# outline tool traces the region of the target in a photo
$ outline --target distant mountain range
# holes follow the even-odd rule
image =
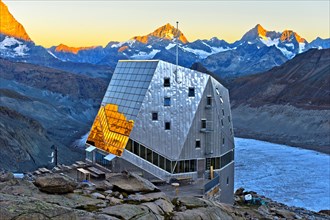
[[[268,31],[258,24],[250,30],[239,40],[233,43],[228,43],[215,37],[208,40],[197,40],[193,42],[189,42],[183,33],[171,25],[167,24],[144,36],[136,36],[124,42],[120,42],[110,41],[106,47],[99,46],[91,47],[71,47],[62,44],[48,48],[44,48],[40,46],[36,46],[25,31],[23,26],[12,16],[1,0],[1,26],[0,37],[0,57],[16,61],[28,62],[73,72],[89,74],[93,76],[106,76],[110,73],[120,59],[159,59],[175,63],[176,45],[176,37],[178,37],[179,53],[179,65],[189,67],[194,63],[199,62],[203,64],[207,69],[224,78],[251,74],[268,70],[275,66],[281,65],[298,54],[313,48],[323,49],[330,48],[330,39],[324,39],[318,38],[309,43],[295,32],[291,30],[286,30],[282,32]]]
[[[330,140],[329,136],[330,132],[330,67],[330,49],[316,50],[318,49],[312,49],[308,51],[298,55],[284,64],[262,73],[246,76],[239,77],[231,81],[227,85],[230,95],[233,119],[233,123],[235,128],[235,135],[245,137],[307,148],[330,154]]]

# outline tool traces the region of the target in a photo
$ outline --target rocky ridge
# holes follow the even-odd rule
[[[24,28],[11,14],[9,11],[7,6],[1,0],[0,3],[0,29],[0,34],[2,34],[20,39],[24,40],[25,41],[31,41],[31,40]]]
[[[324,220],[330,218],[326,210],[318,213],[295,207],[288,207],[252,192],[244,192],[244,189],[239,189],[236,193],[234,206],[206,199],[194,197],[177,197],[171,198],[158,190],[156,186],[149,188],[153,184],[145,180],[137,179],[136,175],[128,173],[119,173],[108,176],[106,180],[92,184],[89,182],[82,182],[78,183],[73,179],[62,174],[49,174],[39,177],[31,177],[20,180],[14,179],[12,174],[8,173],[0,173],[0,216],[2,220],[23,219],[188,219],[192,220],[197,219],[282,219],[309,219]],[[57,189],[61,189],[61,191],[46,191],[49,193],[43,193],[44,189],[48,184],[53,188],[58,185]],[[254,197],[253,203],[246,203],[243,196],[250,194]],[[117,187],[121,184],[130,184],[132,190],[128,192],[125,189]],[[134,182],[140,182],[140,187],[134,189]],[[116,177],[116,182],[113,181],[113,177]],[[141,191],[142,186],[145,190]],[[62,179],[66,181],[58,181]],[[73,190],[72,186],[76,186]]]

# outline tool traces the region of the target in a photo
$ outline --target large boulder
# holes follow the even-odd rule
[[[4,182],[9,181],[13,179],[14,179],[14,177],[13,173],[9,172],[0,172],[0,182]]]
[[[134,218],[137,219],[137,218],[148,214],[149,213],[149,209],[148,208],[144,206],[127,204],[122,204],[124,205],[118,205],[105,208],[101,210],[101,213],[116,217],[122,219],[130,219]]]
[[[152,192],[154,193],[140,194],[133,194],[129,195],[127,199],[126,200],[127,202],[138,203],[149,202],[154,201],[160,199],[168,200],[169,202],[169,198],[168,198],[165,193],[161,192]]]
[[[108,181],[115,187],[122,191],[124,191],[128,193],[134,193],[139,192],[146,193],[150,192],[159,191],[159,189],[153,184],[149,181],[133,173],[128,173],[124,172],[124,173],[117,174],[112,176],[108,178]]]
[[[76,189],[77,185],[76,181],[69,177],[64,175],[56,174],[49,174],[49,175],[38,177],[36,179],[35,184],[41,191],[46,192],[52,194],[64,194],[73,192]]]
[[[187,219],[194,220],[194,219],[198,220],[202,219],[203,220],[215,220],[224,219],[228,220],[235,219],[242,219],[240,218],[235,218],[227,213],[222,211],[220,208],[216,207],[205,207],[207,208],[203,208],[189,209],[183,212],[174,212],[174,214],[171,219],[176,220],[183,220]]]

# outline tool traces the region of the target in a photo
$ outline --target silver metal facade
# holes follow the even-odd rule
[[[134,126],[129,138],[172,162],[187,160],[196,160],[195,172],[169,172],[125,149],[121,158],[133,164],[156,177],[167,181],[171,178],[180,176],[196,178],[204,177],[210,165],[215,166],[215,171],[220,175],[221,201],[231,203],[233,199],[234,175],[234,161],[222,160],[230,154],[234,154],[234,137],[228,90],[211,76],[192,70],[161,61],[156,60],[152,61],[119,61],[102,103],[104,105],[108,103],[119,105],[118,111],[123,113],[129,120],[134,120]],[[152,113],[157,113],[157,120],[152,119]],[[170,122],[170,129],[165,129],[165,123]],[[171,103],[165,103],[165,98],[169,98]],[[200,141],[200,146],[196,148],[196,141]],[[166,78],[169,85],[163,86]],[[214,165],[214,161],[218,161],[218,166]],[[193,95],[190,93],[193,87]],[[197,173],[203,173],[202,177]]]
[[[179,160],[182,150],[188,134],[191,129],[192,123],[201,100],[202,100],[202,95],[210,76],[182,67],[178,67],[177,77],[175,73],[176,65],[160,61],[158,65],[144,99],[133,129],[129,137],[148,147],[159,154],[171,160]],[[188,87],[195,88],[195,97],[188,97]],[[164,78],[170,78],[170,87],[163,87]],[[167,97],[171,99],[171,106],[164,106],[164,98]],[[164,130],[165,122],[171,122],[171,130]],[[158,112],[158,120],[152,121],[152,112]]]

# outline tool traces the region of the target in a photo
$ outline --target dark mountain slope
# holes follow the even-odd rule
[[[330,109],[330,49],[320,50],[312,49],[298,56],[279,67],[276,67],[266,72],[254,75],[238,78],[230,84],[231,96],[234,106],[242,104],[248,104],[253,107],[257,107],[261,105],[274,104],[289,104],[297,107],[319,109]]]
[[[50,146],[54,144],[59,147],[59,163],[71,163],[75,160],[80,159],[84,156],[83,151],[72,148],[73,142],[88,132],[96,113],[108,83],[107,79],[94,78],[24,63],[11,62],[0,58],[0,127],[0,136],[1,150],[0,167],[14,171],[25,171],[48,165],[50,150]],[[17,160],[8,160],[8,158],[17,158]]]
[[[229,83],[232,108],[233,122],[236,136],[258,139],[316,150],[330,154],[330,49],[322,50],[313,49],[297,56],[295,58],[279,67],[274,68],[264,73],[237,78]]]

